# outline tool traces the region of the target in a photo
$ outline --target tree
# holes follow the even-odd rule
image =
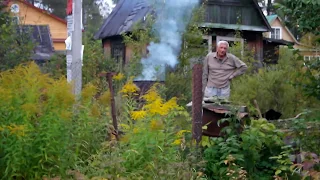
[[[320,35],[320,18],[319,14],[320,10],[320,1],[312,0],[282,0],[282,2],[278,3],[276,6],[282,13],[290,19],[293,24],[297,27],[300,32],[305,33],[312,33],[316,35]]]
[[[30,41],[29,37],[30,37],[28,33],[20,33],[20,31],[18,31],[19,26],[15,24],[13,24],[12,19],[9,14],[6,10],[6,7],[2,0],[0,2],[0,43],[0,71],[10,69],[19,64],[26,61],[30,60],[31,55],[33,47],[32,41]]]

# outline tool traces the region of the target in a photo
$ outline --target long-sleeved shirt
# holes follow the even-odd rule
[[[216,52],[213,52],[208,54],[204,60],[203,65],[203,78],[202,76],[203,87],[202,92],[204,92],[205,88],[205,87],[209,87],[222,88],[228,86],[230,83],[230,79],[231,79],[244,73],[247,69],[247,65],[238,58],[235,56],[229,53],[228,52],[224,58],[225,59],[220,60],[218,57]]]

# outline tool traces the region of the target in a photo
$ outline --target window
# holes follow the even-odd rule
[[[305,61],[316,60],[320,60],[320,56],[315,56],[305,55],[304,58]]]
[[[206,45],[208,49],[208,53],[212,52],[212,36],[203,36],[203,43],[202,43],[206,48]]]
[[[270,38],[275,39],[282,39],[281,28],[277,27],[273,28],[272,29],[272,30],[270,34]]]
[[[119,41],[114,41],[112,42],[111,43],[111,57],[114,58],[117,62],[118,63],[122,63],[122,65],[124,65],[125,59],[125,46],[123,42]]]

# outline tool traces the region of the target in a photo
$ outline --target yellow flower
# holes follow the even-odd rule
[[[181,139],[177,139],[171,144],[175,145],[179,145],[183,142],[182,141]]]
[[[98,105],[96,103],[92,105],[91,111],[91,115],[94,117],[100,117],[101,113]]]
[[[37,113],[38,109],[36,105],[31,103],[25,103],[27,104],[23,104],[21,107],[22,109],[28,113],[28,114],[33,115],[36,113]]]
[[[84,101],[88,101],[89,100],[95,95],[96,95],[97,91],[97,87],[89,83],[89,84],[86,85],[82,91],[81,96]]]
[[[25,125],[18,125],[12,124],[14,125],[10,125],[6,127],[9,129],[11,135],[12,134],[19,136],[24,136],[25,134]]]
[[[131,112],[131,118],[134,120],[140,120],[146,117],[147,113],[148,112],[141,110],[143,111],[135,111]]]
[[[113,79],[118,81],[122,81],[120,80],[124,79],[125,76],[123,75],[125,74],[119,73],[117,75],[113,76]]]
[[[162,121],[158,120],[153,120],[155,119],[151,120],[150,125],[151,130],[161,130],[163,127],[163,125]]]
[[[177,136],[180,137],[181,137],[185,134],[183,133],[188,133],[192,131],[184,130],[179,130],[181,131],[177,132]]]
[[[139,90],[139,89],[133,82],[133,77],[131,77],[127,83],[123,86],[121,91],[120,92],[124,95],[122,96],[126,96],[135,95]]]
[[[161,99],[160,95],[158,93],[154,87],[156,86],[154,86],[143,96],[141,97],[149,103],[155,101],[157,99]]]
[[[111,97],[110,91],[107,91],[103,93],[99,98],[99,102],[101,105],[108,106],[110,105]]]

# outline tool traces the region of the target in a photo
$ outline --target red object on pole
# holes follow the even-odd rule
[[[67,15],[71,15],[73,12],[73,7],[72,3],[73,5],[73,0],[66,0],[68,1],[67,4],[67,8],[66,12],[67,10]]]

